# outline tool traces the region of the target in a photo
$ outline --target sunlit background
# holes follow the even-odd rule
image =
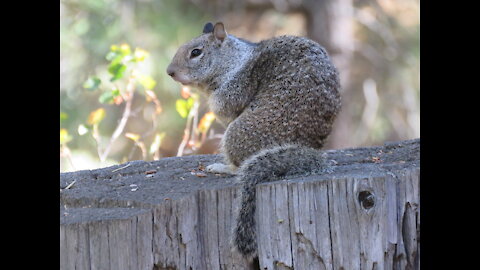
[[[184,88],[167,76],[165,70],[179,45],[201,34],[205,22],[223,21],[229,33],[254,42],[284,34],[306,36],[318,42],[326,48],[341,73],[343,107],[325,149],[331,149],[375,145],[390,141],[420,137],[419,96],[419,0],[230,0],[226,1],[198,0],[61,0],[60,6],[60,171],[68,171],[98,168],[133,160],[155,160],[170,156],[215,153],[224,129],[209,111],[203,98],[192,89]]]

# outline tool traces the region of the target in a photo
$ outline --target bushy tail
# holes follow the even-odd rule
[[[237,173],[239,179],[243,184],[241,207],[238,214],[232,240],[235,248],[247,258],[251,259],[257,256],[257,248],[255,224],[255,211],[256,207],[255,196],[255,188],[257,184],[277,180],[286,176],[299,175],[319,170],[325,167],[325,162],[319,150],[296,145],[285,145],[264,150],[244,161]]]

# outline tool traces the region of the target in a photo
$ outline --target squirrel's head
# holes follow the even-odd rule
[[[211,23],[207,23],[204,27],[203,34],[184,44],[179,48],[167,69],[167,73],[175,80],[185,85],[202,86],[213,76],[218,72],[214,68],[219,66],[216,62],[220,57],[215,57],[221,54],[222,46],[228,35],[222,22],[219,22],[214,25]]]

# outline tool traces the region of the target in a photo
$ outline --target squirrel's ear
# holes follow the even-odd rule
[[[204,34],[213,32],[214,28],[213,24],[211,22],[207,22],[209,23],[206,23],[203,29],[203,32]]]
[[[217,22],[214,27],[213,31],[215,38],[221,41],[222,41],[227,37],[227,33],[224,26],[222,22]]]

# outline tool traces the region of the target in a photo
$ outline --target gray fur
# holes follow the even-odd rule
[[[244,183],[241,206],[238,216],[233,238],[233,242],[237,250],[247,257],[255,257],[257,249],[254,218],[255,208],[255,186],[259,183],[270,181],[293,175],[319,171],[327,165],[318,149],[322,147],[331,131],[333,122],[341,107],[339,91],[340,86],[338,72],[331,62],[325,49],[315,42],[303,37],[281,36],[255,43],[248,42],[231,35],[215,37],[216,31],[225,34],[223,24],[216,23],[222,27],[213,32],[205,33],[180,47],[167,71],[176,80],[182,83],[195,86],[208,97],[210,107],[217,117],[227,128],[222,140],[221,149],[227,164],[235,168],[238,179]],[[200,56],[190,59],[190,51],[196,48],[201,48],[203,52]]]

